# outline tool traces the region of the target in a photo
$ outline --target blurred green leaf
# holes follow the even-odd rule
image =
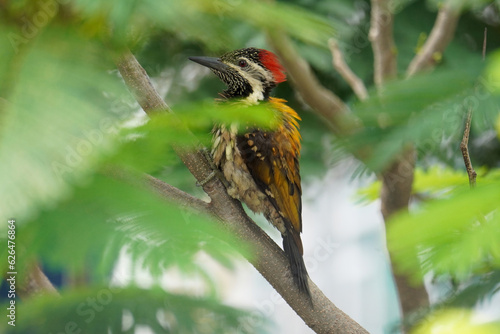
[[[481,270],[484,265],[490,265],[498,268],[500,264],[500,248],[497,241],[500,236],[500,221],[498,213],[499,194],[498,189],[500,184],[498,181],[489,185],[479,186],[473,191],[466,189],[456,190],[450,197],[428,203],[416,213],[410,214],[401,214],[394,218],[390,224],[388,234],[388,242],[391,253],[398,264],[398,268],[413,275],[418,278],[431,271],[437,274],[447,273],[459,278],[463,278],[476,270]]]
[[[416,168],[415,170],[412,194],[423,194],[432,196],[439,195],[443,195],[457,187],[462,186],[468,186],[468,177],[465,170],[459,171],[437,165],[436,165],[424,170],[421,168]],[[380,197],[381,182],[377,180],[366,187],[358,189],[356,197],[363,201],[374,201]],[[482,175],[481,171],[478,175]]]
[[[145,290],[132,287],[122,288],[118,287],[94,286],[88,288],[71,291],[63,291],[61,297],[51,297],[47,296],[32,299],[18,306],[18,314],[23,314],[22,321],[17,321],[15,331],[4,320],[0,326],[7,333],[27,333],[36,334],[47,333],[74,332],[81,331],[85,333],[135,333],[140,326],[146,326],[156,333],[234,333],[238,331],[242,333],[253,333],[259,327],[246,325],[249,314],[242,310],[222,305],[218,300],[211,298],[172,294],[155,287]]]
[[[438,306],[465,307],[472,308],[480,302],[489,301],[499,290],[498,285],[500,281],[500,269],[492,271],[481,272],[468,279],[458,287],[457,291],[455,291],[440,305],[435,305]]]
[[[87,186],[75,189],[72,199],[64,201],[56,208],[42,212],[36,220],[18,227],[17,234],[18,245],[30,245],[25,249],[17,249],[22,255],[17,266],[21,268],[34,259],[40,258],[53,268],[69,270],[73,272],[84,272],[100,280],[106,281],[115,264],[122,249],[126,248],[134,261],[141,264],[157,277],[166,269],[174,266],[187,273],[199,273],[204,270],[193,259],[200,252],[204,252],[226,266],[231,266],[233,257],[239,252],[248,253],[247,247],[233,237],[219,225],[189,211],[169,205],[139,185],[129,184],[101,176],[95,176],[93,181]],[[133,173],[127,177],[139,177]]]
[[[500,91],[500,52],[497,51],[490,56],[489,59],[486,70],[487,76],[486,84],[488,85],[488,89],[493,91],[498,94]]]
[[[345,140],[344,144],[350,151],[370,148],[371,154],[366,161],[367,165],[375,171],[380,171],[410,142],[416,142],[418,148],[426,150],[440,143],[443,133],[454,134],[462,131],[463,100],[467,97],[466,92],[473,87],[474,82],[480,73],[480,63],[476,68],[471,67],[461,71],[436,71],[432,73],[422,74],[408,79],[394,81],[385,85],[382,93],[373,92],[368,100],[356,104],[353,109],[356,114],[362,121],[366,128]]]
[[[190,0],[188,3],[194,8],[198,8],[202,11],[222,16],[226,15],[233,18],[247,22],[261,29],[274,31],[279,30],[285,31],[295,38],[325,47],[327,39],[331,37],[334,33],[330,23],[322,17],[313,14],[291,4],[258,1],[240,0],[238,2],[224,1],[217,2],[202,0]]]
[[[303,10],[291,4],[254,1],[247,0],[229,1],[189,0],[181,2],[175,1],[134,1],[124,4],[120,1],[84,0],[76,0],[75,4],[85,16],[107,17],[118,37],[124,36],[123,31],[132,30],[138,25],[150,24],[176,33],[188,39],[201,41],[213,50],[225,48],[232,44],[234,49],[236,44],[231,37],[231,27],[230,23],[243,22],[265,30],[281,30],[286,31],[292,36],[307,42],[325,47],[327,39],[333,35],[334,31],[330,21],[319,16]]]
[[[16,217],[21,224],[25,218],[32,217],[40,206],[52,205],[64,194],[69,192],[70,186],[68,182],[81,181],[95,167],[102,156],[114,150],[115,145],[114,138],[121,118],[127,114],[115,114],[110,107],[110,101],[103,94],[108,93],[118,97],[125,89],[116,76],[106,73],[110,65],[109,59],[101,55],[106,54],[102,45],[85,39],[71,29],[60,30],[54,29],[43,33],[32,45],[21,58],[14,58],[20,72],[15,73],[3,101],[0,158],[3,162],[0,168],[0,184],[2,184],[0,217]],[[10,60],[3,53],[0,63]]]
[[[463,170],[459,171],[453,170],[450,168],[443,168],[439,166],[434,166],[426,170],[418,169],[415,170],[415,176],[413,192],[418,193],[422,193],[431,195],[436,195],[444,193],[453,189],[456,187],[461,187],[468,186],[468,178],[467,173]]]
[[[210,147],[212,138],[211,131],[215,124],[238,124],[242,132],[249,125],[269,129],[277,125],[275,114],[266,104],[251,106],[229,103],[216,103],[212,101],[207,102],[185,103],[175,106],[175,114],[167,113],[156,115],[144,124],[136,127],[126,128],[121,131],[122,146],[112,158],[108,159],[110,163],[127,168],[131,168],[144,172],[150,173],[156,171],[160,168],[173,164],[177,161],[176,155],[172,149],[172,145],[193,145],[193,140],[199,139],[206,147]],[[193,138],[189,131],[193,132],[197,138]],[[191,149],[200,149],[196,146]]]
[[[448,0],[447,3],[449,5],[461,12],[465,11],[467,9],[479,9],[483,7],[488,4],[490,4],[494,1],[490,0]],[[441,8],[443,5],[443,1],[439,0],[429,0],[431,1],[427,1],[438,8]]]
[[[176,116],[190,129],[195,130],[199,129],[206,130],[211,130],[214,124],[227,124],[232,123],[239,124],[242,130],[248,125],[259,127],[266,129],[272,129],[278,125],[278,121],[275,116],[275,111],[265,103],[254,105],[246,105],[239,103],[226,102],[217,104],[212,101],[177,105],[175,108]]]
[[[450,309],[446,310],[440,310],[434,313],[412,331],[411,334],[444,334],[448,333],[463,334],[494,334],[499,332],[500,328],[500,324],[494,322],[480,323],[474,320],[473,313],[472,311],[464,309]]]

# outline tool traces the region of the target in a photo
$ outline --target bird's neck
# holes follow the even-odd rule
[[[269,101],[270,93],[274,85],[271,85],[264,87],[260,84],[258,87],[254,87],[248,86],[245,88],[233,88],[231,87],[219,94],[223,98],[229,100],[239,100],[245,104],[254,105],[259,103],[263,101]]]

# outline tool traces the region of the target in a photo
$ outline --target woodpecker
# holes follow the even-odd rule
[[[266,103],[273,111],[278,122],[278,126],[270,130],[249,126],[241,133],[236,125],[215,125],[213,133],[212,157],[217,168],[219,168],[227,181],[229,195],[244,202],[252,211],[263,214],[281,233],[283,240],[283,247],[289,262],[293,278],[300,291],[310,297],[307,272],[303,259],[303,248],[300,236],[302,225],[301,183],[299,161],[301,147],[298,121],[300,118],[294,110],[285,104],[287,100],[270,97],[271,90],[280,83],[286,81],[286,75],[276,55],[269,51],[252,47],[231,51],[217,58],[207,57],[190,57],[189,59],[209,68],[227,85],[227,89],[219,94],[223,99],[246,104],[255,104]]]

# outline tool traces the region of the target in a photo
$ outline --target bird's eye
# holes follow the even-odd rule
[[[248,65],[246,61],[242,59],[241,61],[240,59],[238,65],[243,68],[244,67],[246,67]]]

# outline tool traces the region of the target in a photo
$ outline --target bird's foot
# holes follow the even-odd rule
[[[201,152],[205,157],[209,164],[212,169],[212,171],[204,180],[196,182],[196,186],[203,186],[206,184],[215,177],[216,177],[223,183],[226,188],[229,188],[229,184],[220,170],[214,163],[210,152],[205,148],[201,148]]]

